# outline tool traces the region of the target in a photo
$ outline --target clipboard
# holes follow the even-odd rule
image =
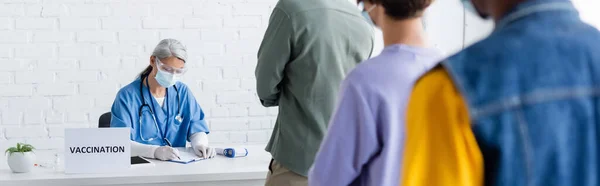
[[[187,164],[203,160],[207,159],[197,156],[194,152],[192,148],[178,147],[174,149],[176,149],[179,151],[180,159],[172,160],[168,160],[171,162],[183,164]]]

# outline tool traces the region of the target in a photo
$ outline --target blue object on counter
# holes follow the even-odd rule
[[[216,148],[217,152],[218,155],[222,155],[231,158],[240,157],[244,157],[248,155],[248,150],[245,148]]]

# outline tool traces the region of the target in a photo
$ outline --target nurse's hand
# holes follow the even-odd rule
[[[190,141],[196,155],[202,158],[213,158],[216,154],[216,152],[214,148],[208,146],[208,138],[206,133],[204,132],[199,132],[194,134],[193,134],[190,139],[192,139]]]
[[[197,156],[204,158],[212,158],[216,156],[216,150],[213,148],[206,145],[195,145],[197,146],[193,146],[194,151]]]
[[[175,160],[179,158],[179,152],[177,149],[167,146],[161,146],[156,149],[154,153],[154,157],[157,159],[165,161],[170,160]]]

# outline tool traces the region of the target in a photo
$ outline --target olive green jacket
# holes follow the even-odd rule
[[[270,19],[269,24],[258,53],[258,63],[255,73],[257,81],[257,90],[261,103],[267,107],[279,106],[279,114],[269,143],[266,148],[278,162],[295,173],[306,176],[325,134],[330,116],[334,110],[337,96],[341,81],[358,63],[368,58],[373,50],[373,29],[362,16],[359,9],[347,0],[280,0],[274,9]]]

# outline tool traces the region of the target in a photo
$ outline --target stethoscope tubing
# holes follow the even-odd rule
[[[164,134],[158,125],[153,107],[152,107],[148,104],[146,102],[143,90],[143,82],[145,78],[147,85],[148,83],[148,75],[146,75],[141,77],[140,88],[140,92],[142,104],[139,108],[138,112],[140,128],[140,137],[145,141],[153,141],[154,139],[155,138],[146,139],[143,137],[143,133],[141,129],[143,124],[142,123],[142,117],[143,113],[142,111],[144,107],[148,107],[151,115],[154,122],[155,127],[163,139],[164,139],[166,134]],[[177,112],[176,119],[181,122],[181,117],[179,117],[181,109],[180,96],[178,89],[176,85],[173,85],[174,88],[177,94],[177,103],[178,107]],[[167,100],[166,98],[167,110],[167,118],[171,117],[170,116],[170,111],[168,101],[169,101],[168,96],[168,90],[167,90],[166,94]],[[151,95],[149,88],[148,90],[148,94]]]

